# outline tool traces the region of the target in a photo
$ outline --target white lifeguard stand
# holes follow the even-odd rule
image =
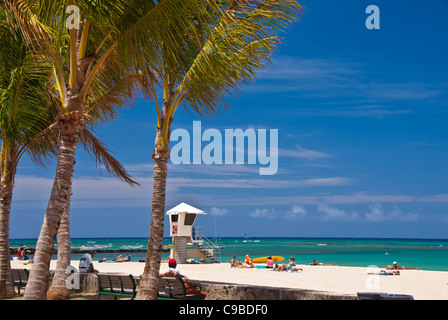
[[[182,202],[182,203],[171,209],[165,213],[169,216],[170,226],[170,235],[173,239],[174,249],[171,249],[171,257],[174,257],[178,263],[186,263],[188,258],[190,258],[187,252],[187,246],[189,242],[193,244],[196,239],[193,234],[194,229],[193,225],[198,215],[204,215],[208,214],[201,210]]]

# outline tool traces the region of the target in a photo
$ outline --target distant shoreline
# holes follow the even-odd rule
[[[238,239],[242,238],[247,239],[317,239],[328,239],[333,240],[337,239],[344,240],[405,240],[409,241],[413,240],[424,241],[448,241],[448,238],[406,238],[376,237],[324,237],[326,236],[318,237],[309,237],[301,236],[303,237],[293,236],[290,237],[286,236],[250,236],[246,237],[242,236],[219,236],[215,238],[222,239]],[[101,236],[96,237],[72,237],[73,240],[80,239],[147,239],[149,238],[144,236],[138,237],[133,236],[127,237],[123,236],[117,237],[109,236],[111,237]],[[33,240],[37,241],[39,238],[10,238],[10,241],[16,241],[25,240],[29,241]],[[209,235],[208,238],[213,239],[216,237]],[[171,237],[164,237],[164,239],[171,239]]]

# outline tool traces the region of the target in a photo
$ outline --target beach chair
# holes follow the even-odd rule
[[[20,295],[20,288],[25,288],[27,284],[29,275],[29,271],[26,269],[11,269],[12,276],[13,280],[13,285],[17,287],[18,291],[18,295]]]
[[[131,274],[127,275],[110,274],[106,274],[98,273],[98,291],[97,300],[99,300],[101,295],[109,295],[113,296],[116,301],[118,297],[128,297],[132,300],[134,299],[137,293],[137,283],[135,278]]]
[[[195,285],[195,290],[196,288],[197,293],[187,293],[187,288],[182,278],[168,277],[159,277],[159,289],[158,300],[201,300],[204,296],[204,294],[200,292],[202,288],[198,285]]]

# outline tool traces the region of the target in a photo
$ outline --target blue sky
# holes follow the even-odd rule
[[[232,99],[232,108],[213,119],[201,121],[202,130],[212,128],[224,133],[225,129],[278,129],[279,143],[279,162],[277,175],[259,176],[258,165],[169,165],[166,210],[184,201],[209,213],[196,221],[206,235],[215,236],[215,223],[218,236],[247,236],[448,238],[448,129],[448,89],[447,70],[448,2],[443,0],[415,1],[311,1],[305,0],[301,2],[307,9],[301,21],[289,29],[279,50],[273,59],[273,67],[261,72],[256,82],[242,88],[241,94]],[[97,169],[92,161],[79,149],[75,171],[72,203],[71,224],[73,237],[148,237],[152,191],[152,155],[155,133],[155,107],[153,102],[138,100],[134,109],[124,111],[116,121],[98,130],[116,156],[143,186],[134,190]],[[55,163],[44,169],[35,167],[28,159],[23,159],[18,172],[11,215],[11,238],[38,237],[54,175]],[[368,30],[365,25],[367,6],[373,4],[380,8],[380,30]],[[193,120],[200,120],[181,110],[176,113],[172,128],[192,130]]]

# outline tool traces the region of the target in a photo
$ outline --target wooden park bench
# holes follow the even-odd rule
[[[11,269],[12,276],[13,280],[13,285],[17,287],[18,289],[18,295],[20,295],[20,288],[25,288],[28,282],[29,275],[29,271],[26,269]]]
[[[200,293],[202,288],[195,284],[194,286],[197,290],[198,293],[187,293],[187,288],[182,278],[168,277],[159,277],[159,290],[158,299],[163,300],[200,300],[204,295]]]
[[[101,295],[110,295],[114,296],[115,300],[119,297],[130,297],[132,301],[136,297],[138,281],[131,275],[107,274],[98,273],[98,292],[97,299],[98,301]]]

